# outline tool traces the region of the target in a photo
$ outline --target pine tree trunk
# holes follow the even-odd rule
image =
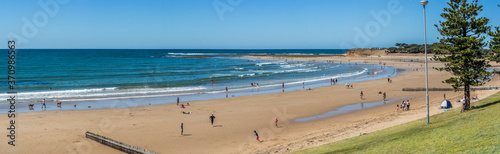
[[[470,86],[469,84],[465,84],[464,87],[464,91],[465,101],[463,106],[463,110],[466,111],[470,110]]]

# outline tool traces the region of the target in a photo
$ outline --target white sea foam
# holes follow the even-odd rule
[[[235,76],[233,75],[235,74],[215,74],[213,75],[209,78],[222,77]]]
[[[129,89],[107,88],[88,89],[70,90],[49,91],[35,92],[19,92],[17,95],[19,101],[27,101],[37,99],[49,99],[47,100],[54,99],[60,100],[73,99],[103,99],[103,97],[114,97],[112,98],[121,97],[128,97],[136,95],[144,95],[167,94],[190,92],[201,91],[206,89],[205,87],[199,86],[197,87],[181,87],[159,88],[147,88]],[[7,94],[0,94],[0,97],[7,97]]]
[[[293,64],[283,65],[279,66],[282,68],[287,68],[300,67],[304,67],[305,65],[301,63],[297,64]]]
[[[274,64],[271,62],[264,62],[262,63],[258,63],[254,65],[259,66],[265,65]]]
[[[220,53],[167,53],[170,55],[176,55],[187,56],[192,55],[190,56],[195,55],[220,55]]]

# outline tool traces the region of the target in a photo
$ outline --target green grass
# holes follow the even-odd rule
[[[453,110],[436,115],[430,117],[430,124],[426,125],[426,118],[422,119],[402,125],[389,128],[362,136],[352,138],[318,147],[296,152],[294,153],[392,153],[500,153],[500,92],[471,105],[479,107],[468,112],[460,113],[460,109]]]

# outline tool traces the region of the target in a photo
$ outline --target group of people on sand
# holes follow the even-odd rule
[[[338,79],[331,78],[330,81],[331,85],[335,85],[338,81]]]
[[[400,110],[405,111],[409,111],[410,109],[410,101],[408,100],[405,101],[404,99],[401,103],[402,104],[397,104],[396,111]]]
[[[210,116],[209,117],[211,125],[211,127],[214,127],[214,123],[216,116],[215,118],[214,114],[210,114],[212,115]],[[180,129],[181,136],[184,136],[184,125],[185,124],[181,123],[180,127],[181,131]],[[256,140],[260,142],[261,142],[259,138],[259,136],[256,130],[253,131],[253,132],[256,137]],[[275,122],[275,126],[278,127],[278,119],[279,118],[275,117],[274,122]],[[190,114],[193,112],[187,112],[183,111],[181,113],[186,114]],[[177,97],[177,106],[179,103],[179,97]],[[181,103],[182,107],[183,109],[184,107],[183,103],[182,105]],[[189,104],[188,102],[187,104]]]
[[[348,89],[352,89],[353,88],[353,84],[345,83],[346,88]]]
[[[186,106],[187,106],[191,106],[190,105],[188,102],[185,107],[185,105],[184,104],[180,104],[181,108],[184,108],[182,109],[186,108]],[[178,107],[180,102],[179,97],[177,97],[177,105]],[[181,111],[181,113],[186,114],[190,114],[193,112],[187,112]]]

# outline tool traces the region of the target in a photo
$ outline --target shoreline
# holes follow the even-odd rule
[[[425,117],[425,92],[404,92],[400,90],[404,87],[422,87],[424,73],[421,69],[412,72],[412,68],[420,68],[420,62],[398,62],[404,58],[390,57],[359,57],[349,58],[343,57],[331,58],[321,57],[313,60],[324,60],[360,62],[368,61],[372,63],[385,62],[389,66],[396,63],[397,68],[411,69],[391,78],[394,82],[389,84],[385,78],[360,82],[355,84],[353,89],[347,89],[342,85],[317,87],[312,90],[300,90],[282,93],[274,93],[189,102],[192,106],[182,109],[174,104],[166,104],[151,106],[90,110],[19,113],[19,134],[23,136],[18,139],[19,146],[8,152],[25,153],[35,152],[56,153],[83,152],[116,153],[120,152],[84,138],[84,131],[91,131],[118,141],[150,150],[163,153],[286,153],[317,146],[408,122]],[[391,103],[322,119],[304,122],[293,122],[297,118],[315,116],[348,105],[380,101],[379,91],[388,92],[387,99],[410,98],[411,106],[411,111],[395,111],[395,106]],[[461,107],[456,100],[461,99],[462,92],[450,92],[430,92],[431,115],[444,112],[438,108],[443,98],[443,93],[452,103],[456,109]],[[430,69],[429,74],[431,87],[450,87],[440,82],[450,74]],[[472,96],[478,95],[480,99],[497,92],[496,90],[471,91]],[[252,133],[254,129],[258,132],[264,142],[256,142]],[[185,132],[189,136],[180,136],[178,128],[184,122]],[[212,114],[216,115],[215,127],[211,127],[208,118]],[[500,80],[496,77],[486,85],[498,85]],[[279,127],[275,127],[273,121],[276,116],[279,120]],[[366,99],[361,100],[358,93],[362,90]],[[178,113],[183,110],[192,112],[188,115]],[[431,63],[429,67],[441,65],[440,63]],[[116,101],[117,105],[129,103]],[[45,146],[48,142],[52,146]],[[4,116],[0,120],[5,120]]]

